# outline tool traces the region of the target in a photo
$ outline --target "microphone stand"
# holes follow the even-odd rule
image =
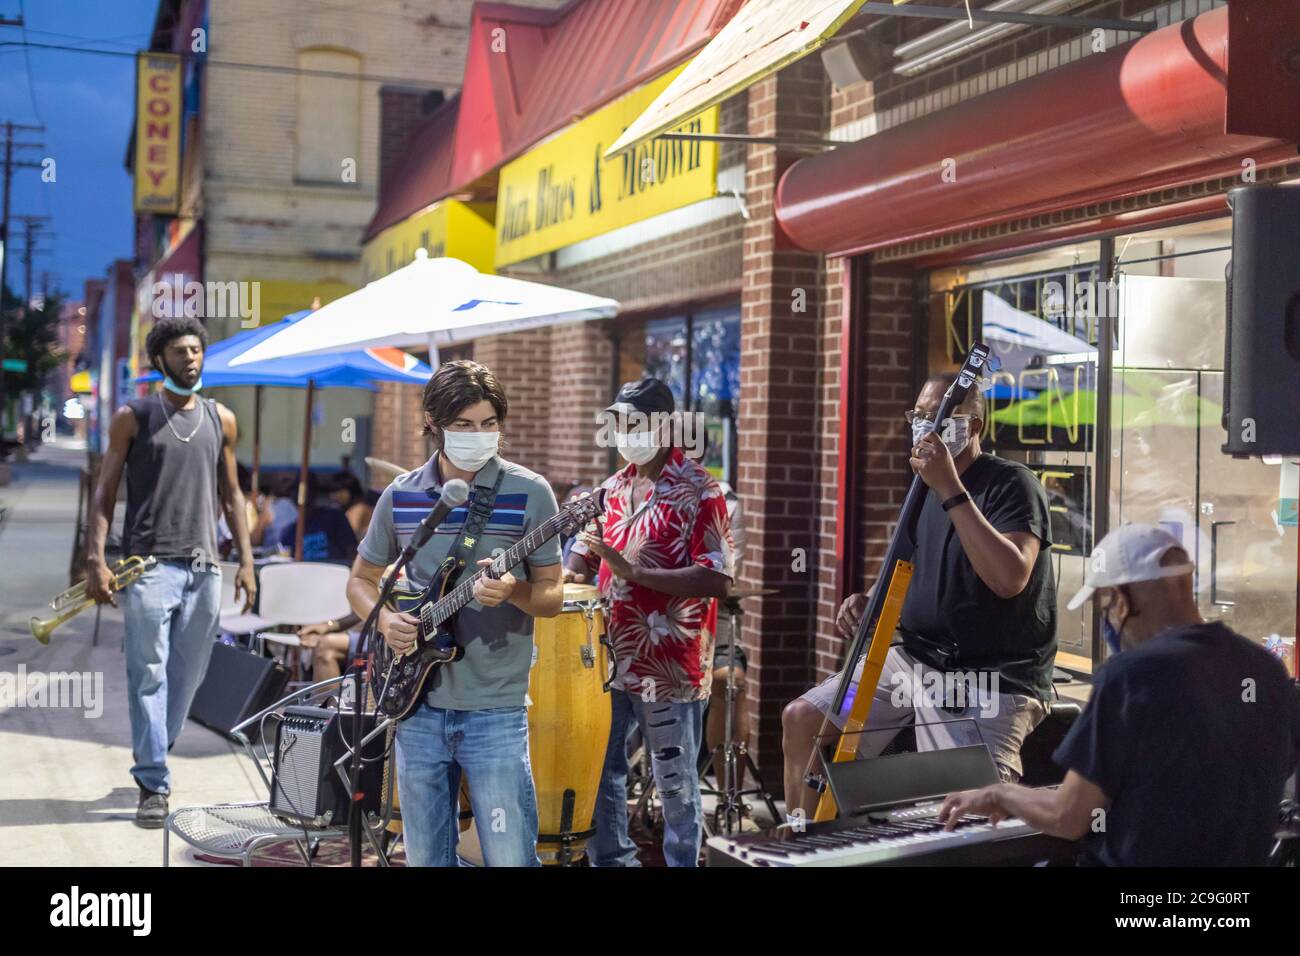
[[[361,803],[364,797],[361,787],[363,720],[366,699],[370,689],[370,672],[366,664],[369,642],[376,632],[379,615],[394,588],[400,573],[429,539],[434,528],[454,505],[440,500],[439,504],[413,535],[411,543],[404,549],[384,583],[377,600],[360,630],[356,655],[351,666],[354,688],[354,720],[350,772],[349,835],[352,867],[362,866],[362,818]],[[375,717],[378,722],[379,713],[376,701]]]
[[[365,796],[361,789],[363,722],[366,701],[370,689],[369,668],[366,664],[369,641],[376,631],[379,614],[392,592],[399,573],[413,557],[414,551],[408,547],[399,558],[384,584],[377,600],[360,631],[356,654],[350,667],[354,685],[352,744],[350,772],[349,836],[351,856],[350,865],[359,868],[362,864],[362,802]],[[378,707],[374,713],[378,721]]]

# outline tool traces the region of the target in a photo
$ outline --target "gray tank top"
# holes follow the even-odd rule
[[[168,401],[165,410],[156,393],[126,403],[136,417],[137,433],[126,456],[127,501],[123,537],[123,554],[192,561],[199,556],[212,564],[218,560],[216,527],[218,503],[217,478],[222,439],[220,420],[213,400],[199,399],[195,407],[186,411],[175,410]],[[178,439],[192,434],[189,442]]]

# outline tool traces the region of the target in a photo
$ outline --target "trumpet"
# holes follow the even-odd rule
[[[41,644],[48,644],[50,636],[56,628],[95,603],[87,594],[86,583],[82,581],[68,588],[59,594],[48,604],[57,614],[49,619],[41,620],[33,616],[29,622],[32,634]],[[130,556],[115,563],[110,569],[112,577],[110,590],[116,592],[124,589],[157,564],[157,559],[153,557]]]

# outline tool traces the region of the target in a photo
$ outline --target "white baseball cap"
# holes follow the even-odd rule
[[[1151,525],[1129,524],[1108,533],[1094,549],[1085,567],[1084,586],[1069,600],[1068,609],[1074,610],[1090,599],[1098,588],[1114,586],[1190,574],[1196,569],[1191,562],[1161,567],[1160,561],[1171,548],[1182,548],[1181,542],[1165,529]]]

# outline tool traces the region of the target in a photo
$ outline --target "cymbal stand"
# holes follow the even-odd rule
[[[767,789],[747,748],[747,742],[734,740],[735,708],[737,696],[735,653],[739,638],[740,598],[728,597],[722,602],[730,618],[730,640],[728,650],[728,668],[726,688],[726,709],[724,719],[724,742],[715,748],[709,759],[721,748],[723,757],[723,776],[714,813],[715,831],[720,826],[728,836],[740,830],[743,817],[750,813],[750,807],[743,799],[748,796],[758,796],[763,800],[774,824],[781,822],[774,800]],[[740,790],[740,761],[752,776],[755,785],[748,789]]]

